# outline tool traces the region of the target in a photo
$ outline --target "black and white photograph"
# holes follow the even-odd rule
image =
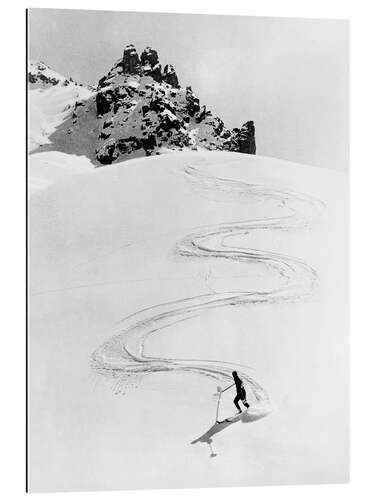
[[[237,487],[345,483],[349,481],[349,28],[348,20],[33,8],[27,10],[27,205],[28,217],[27,488],[31,493],[84,491]]]

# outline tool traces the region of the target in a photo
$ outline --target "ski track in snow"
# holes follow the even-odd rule
[[[125,393],[127,388],[137,382],[140,377],[158,372],[178,372],[197,373],[224,383],[232,380],[232,371],[237,370],[243,380],[247,390],[249,402],[259,408],[269,408],[269,395],[252,376],[250,367],[228,362],[198,359],[175,359],[160,357],[153,357],[145,354],[145,342],[150,335],[198,316],[205,311],[242,304],[278,303],[298,300],[311,294],[318,280],[318,276],[315,270],[302,260],[282,254],[250,248],[234,247],[228,243],[229,238],[256,230],[283,230],[306,227],[324,209],[324,203],[316,199],[296,192],[280,190],[272,187],[223,178],[210,176],[191,166],[186,166],[183,171],[185,178],[200,190],[214,191],[233,200],[270,202],[285,214],[278,217],[267,217],[200,227],[177,243],[176,251],[179,255],[191,258],[210,258],[229,259],[235,262],[263,264],[277,274],[280,279],[280,286],[270,290],[229,291],[220,293],[215,292],[177,300],[142,309],[124,318],[120,324],[121,330],[96,350],[91,357],[91,363],[94,371],[113,380],[115,393]]]

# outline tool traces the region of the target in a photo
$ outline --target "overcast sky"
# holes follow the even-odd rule
[[[113,12],[95,11],[32,9],[29,16],[29,54],[31,59],[43,61],[59,72],[86,84],[96,84],[100,77],[107,73],[115,60],[121,57],[124,46],[134,42],[139,53],[148,45],[157,50],[162,64],[173,63],[182,86],[191,85],[202,103],[223,119],[229,128],[242,125],[248,119],[254,120],[256,129],[257,153],[343,171],[348,171],[348,25],[346,21],[223,16]]]

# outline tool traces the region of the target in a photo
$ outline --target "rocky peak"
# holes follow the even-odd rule
[[[122,63],[124,73],[131,74],[140,74],[141,66],[139,57],[134,45],[130,44],[125,47],[124,51]]]
[[[149,76],[159,83],[164,82],[176,89],[180,88],[178,78],[175,70],[173,66],[169,64],[165,65],[163,72],[162,67],[159,61],[159,57],[157,51],[148,46],[145,48],[139,57],[135,47],[132,43],[125,47],[121,64],[122,66],[123,73],[130,75]],[[106,80],[106,77],[98,83],[102,86],[101,82]],[[118,68],[118,64],[114,67]]]
[[[116,61],[106,76],[100,79],[94,96],[83,104],[75,107],[71,116],[52,138],[54,148],[58,146],[64,151],[87,155],[98,164],[109,164],[139,156],[158,154],[166,150],[198,149],[223,150],[255,154],[255,141],[254,122],[248,121],[240,128],[229,130],[222,120],[202,105],[190,86],[181,89],[176,72],[172,65],[167,64],[162,71],[157,51],[147,46],[139,56],[134,45],[127,45],[124,50],[123,57]]]
[[[142,66],[150,65],[152,67],[159,63],[159,58],[157,53],[156,50],[155,50],[148,46],[144,50],[141,55],[141,62]]]
[[[159,59],[158,55],[156,51],[150,47],[146,47],[142,53],[141,56],[142,74],[145,76],[150,76],[156,81],[160,83],[162,81],[162,77],[161,64],[159,63]]]

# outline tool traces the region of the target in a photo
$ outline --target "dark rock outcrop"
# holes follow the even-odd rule
[[[124,50],[122,64],[124,73],[129,74],[140,74],[141,70],[140,60],[134,45],[130,44],[131,45],[126,46]]]
[[[242,153],[252,154],[256,154],[255,132],[254,121],[248,121],[239,129],[237,128],[233,129],[232,147],[231,151],[236,151]]]
[[[97,151],[96,156],[98,160],[101,164],[111,164],[118,158],[119,154],[119,153],[116,148],[116,142],[114,139],[110,139],[98,150]]]
[[[177,75],[173,66],[169,64],[167,64],[164,68],[162,75],[162,80],[169,85],[174,88],[179,89],[180,87]]]
[[[162,81],[162,77],[161,64],[159,63],[159,59],[158,55],[156,51],[150,47],[146,47],[146,49],[142,52],[141,56],[142,74],[145,76],[151,76],[155,81],[159,83]]]
[[[70,83],[74,83],[71,78],[69,80],[65,78],[51,70],[51,68],[44,63],[40,61],[41,62],[31,62],[29,67],[28,76],[28,82],[30,86],[37,85],[43,88],[54,86],[60,83],[65,86]]]
[[[141,141],[136,137],[131,136],[131,137],[124,138],[118,139],[116,145],[120,154],[129,154],[134,151],[139,149],[143,146],[142,145]]]
[[[192,90],[191,86],[187,86],[186,89],[186,93],[185,95],[187,104],[187,108],[188,114],[192,117],[197,113],[199,113],[200,109],[199,100],[192,91]]]
[[[160,124],[158,128],[156,129],[159,130],[168,131],[172,129],[179,130],[182,126],[182,124],[180,120],[176,117],[174,117],[169,114],[163,114],[161,117]]]
[[[141,56],[141,62],[142,66],[150,65],[152,67],[159,63],[159,58],[156,50],[155,50],[150,47],[146,47],[142,53]]]
[[[100,116],[107,113],[111,110],[111,104],[114,102],[115,98],[114,93],[111,89],[107,91],[98,91],[96,95],[96,101],[97,115]]]
[[[38,75],[32,74],[34,73],[29,72],[28,75],[28,82],[32,84],[40,82],[46,84],[46,85],[50,84],[52,86],[56,85],[60,82],[55,78],[50,78],[46,77],[42,72]]]
[[[197,124],[198,123],[200,123],[207,118],[207,117],[212,116],[212,112],[208,110],[206,110],[206,106],[204,104],[196,117]]]

